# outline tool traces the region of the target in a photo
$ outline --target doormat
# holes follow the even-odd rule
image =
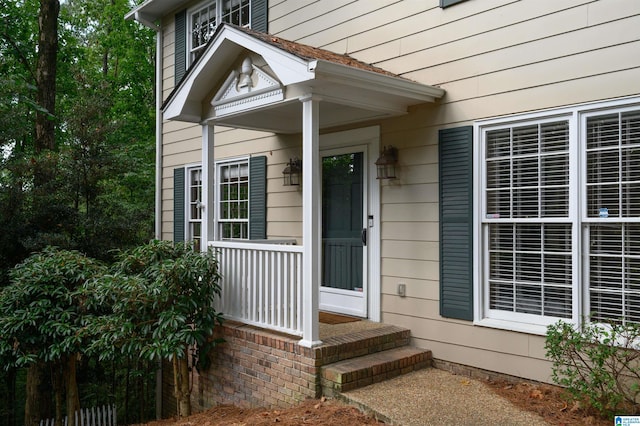
[[[360,321],[360,318],[342,315],[333,313],[325,312],[320,311],[319,314],[319,319],[320,323],[329,324],[333,325],[338,324],[353,322]]]

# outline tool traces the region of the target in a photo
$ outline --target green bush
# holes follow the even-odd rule
[[[640,351],[640,325],[614,323],[604,325],[586,322],[581,328],[565,322],[559,322],[548,327],[545,346],[547,356],[553,363],[552,378],[555,383],[565,387],[574,399],[595,409],[603,415],[622,414],[634,414],[640,411]]]

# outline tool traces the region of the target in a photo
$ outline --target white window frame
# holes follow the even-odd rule
[[[187,10],[187,21],[186,25],[187,37],[186,36],[187,44],[186,54],[187,56],[187,66],[194,62],[194,55],[197,55],[197,51],[203,49],[207,42],[195,47],[193,45],[193,18],[195,14],[212,5],[215,5],[215,25],[214,27],[208,36],[207,41],[208,41],[215,31],[216,28],[223,22],[230,22],[224,20],[223,11],[224,2],[229,0],[206,0]],[[248,5],[249,17],[248,22],[242,26],[246,27],[251,27],[251,0],[248,0]],[[245,1],[243,0],[230,0],[232,1]]]
[[[193,242],[199,239],[199,246],[195,249],[199,251],[202,247],[202,242],[204,237],[203,220],[204,206],[202,202],[203,190],[204,190],[203,173],[203,169],[201,164],[194,164],[185,166],[185,240]],[[194,200],[192,196],[192,190],[193,188],[191,179],[192,173],[200,172],[200,182],[198,196]],[[196,224],[200,224],[200,235],[196,237],[193,230]],[[200,213],[196,217],[193,216],[194,209]]]
[[[584,165],[586,160],[585,126],[587,117],[627,110],[640,110],[640,97],[628,97],[601,102],[597,102],[504,117],[493,118],[474,123],[474,166],[479,178],[474,180],[474,324],[483,326],[541,335],[545,335],[547,326],[560,320],[580,324],[584,316],[589,313],[589,286],[588,263],[583,257],[587,252],[584,245],[586,233],[583,226],[603,220],[598,218],[587,218],[586,205],[586,173]],[[557,220],[557,222],[572,222],[572,314],[570,319],[508,312],[498,312],[489,309],[489,289],[485,277],[488,272],[489,260],[487,224],[500,221],[487,217],[485,196],[486,192],[486,178],[485,137],[487,132],[502,128],[509,128],[529,124],[537,124],[565,119],[569,122],[569,217]],[[632,218],[630,222],[640,222],[640,218]],[[545,222],[556,222],[546,218]],[[540,222],[537,218],[531,222]],[[514,222],[528,221],[523,219]]]
[[[215,177],[216,175],[214,193],[215,204],[214,225],[214,240],[240,240],[244,241],[250,239],[250,216],[249,214],[251,206],[250,187],[250,157],[238,157],[229,159],[221,160],[215,162]],[[247,219],[226,220],[222,220],[221,204],[222,200],[220,190],[220,186],[223,182],[222,169],[227,166],[239,165],[242,164],[246,164],[247,176]],[[228,222],[246,223],[247,230],[247,234],[245,238],[239,238],[231,239],[222,237],[221,225]]]

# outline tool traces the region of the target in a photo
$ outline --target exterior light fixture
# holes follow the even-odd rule
[[[396,167],[398,160],[398,150],[392,146],[384,147],[379,157],[375,162],[377,169],[377,179],[396,179]]]
[[[292,158],[294,159],[290,159],[287,165],[283,171],[284,186],[299,186],[301,181],[302,165],[302,161],[296,158]]]

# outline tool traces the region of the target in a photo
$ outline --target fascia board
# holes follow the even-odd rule
[[[148,0],[135,8],[125,15],[125,19],[133,19],[138,20],[136,15],[145,17],[149,22],[153,22],[161,18],[185,2],[183,0]],[[140,21],[139,22],[144,24],[144,22]]]

